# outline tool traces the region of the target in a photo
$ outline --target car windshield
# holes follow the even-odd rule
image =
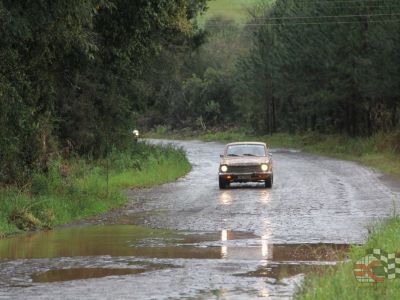
[[[266,155],[265,151],[265,147],[263,145],[247,144],[239,144],[237,145],[232,145],[228,146],[226,153],[227,156],[264,156]]]

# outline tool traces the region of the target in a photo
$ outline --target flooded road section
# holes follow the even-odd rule
[[[187,176],[173,183],[149,189],[126,190],[129,199],[124,208],[63,228],[48,232],[32,233],[0,241],[0,299],[200,299],[217,298],[221,299],[290,298],[307,273],[319,273],[345,259],[350,244],[359,244],[365,241],[368,225],[391,214],[394,206],[399,204],[399,190],[396,183],[386,184],[381,175],[357,164],[283,149],[272,149],[275,172],[273,189],[266,189],[257,184],[233,185],[231,189],[219,191],[217,176],[219,156],[223,150],[223,144],[191,141],[172,142],[186,150],[193,169]],[[171,143],[166,141],[151,140],[152,143]]]
[[[30,299],[79,298],[91,299],[108,298],[200,298],[226,297],[248,298],[271,295],[289,297],[304,274],[311,272],[319,272],[334,265],[336,261],[345,259],[349,246],[333,244],[293,244],[275,245],[262,238],[250,233],[223,230],[219,232],[193,232],[158,230],[149,231],[140,227],[128,225],[99,225],[95,226],[66,228],[48,232],[32,233],[0,241],[1,266],[0,281],[0,298],[24,298],[28,294]]]

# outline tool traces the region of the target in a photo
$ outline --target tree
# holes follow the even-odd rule
[[[147,67],[152,64],[164,49],[174,42],[177,35],[181,41],[191,40],[196,30],[191,21],[198,11],[205,8],[205,0],[140,0],[136,1],[120,0],[79,0],[63,1],[37,0],[28,2],[20,0],[1,0],[0,5],[0,83],[0,124],[3,129],[0,135],[0,182],[25,181],[32,170],[39,168],[45,171],[50,157],[64,148],[83,154],[102,155],[109,144],[123,144],[123,139],[128,136],[134,115],[142,106],[148,106],[147,99],[143,94],[143,80],[146,76]]]
[[[344,2],[334,2],[325,0],[314,2],[287,0],[279,0],[266,8],[261,16],[256,16],[252,22],[259,24],[254,40],[254,47],[249,55],[242,58],[239,63],[239,69],[242,74],[239,87],[237,102],[243,101],[245,106],[253,98],[248,114],[254,128],[267,133],[277,130],[313,130],[323,132],[340,132],[352,135],[369,134],[381,130],[389,130],[398,125],[398,67],[397,60],[399,23],[389,19],[394,16],[392,9],[393,0],[386,0],[373,7],[360,0],[351,5]]]

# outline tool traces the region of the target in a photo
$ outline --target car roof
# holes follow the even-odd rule
[[[241,145],[245,144],[250,145],[262,145],[266,147],[267,147],[266,143],[260,142],[232,142],[234,143],[229,143],[225,146],[227,147],[233,145]]]

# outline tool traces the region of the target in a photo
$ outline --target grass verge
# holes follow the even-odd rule
[[[0,188],[0,237],[21,231],[49,228],[55,225],[62,224],[101,213],[125,203],[126,197],[121,193],[121,189],[131,187],[147,187],[175,180],[188,172],[191,167],[182,150],[169,147],[154,146],[141,143],[137,143],[129,150],[124,151],[112,150],[107,159],[99,160],[87,160],[80,158],[64,161],[58,158],[50,162],[48,172],[34,174],[30,183],[22,189],[11,186]]]
[[[389,253],[397,253],[400,257],[400,240],[396,237],[400,236],[400,217],[394,217],[374,228],[370,235],[367,243],[362,247],[353,247],[350,253],[350,262],[342,263],[335,267],[333,267],[321,275],[309,275],[305,278],[305,282],[296,294],[295,298],[303,300],[310,299],[361,299],[365,300],[374,299],[399,299],[400,291],[400,279],[395,279],[390,280],[386,279],[384,283],[375,284],[371,283],[359,283],[356,279],[353,273],[353,264],[358,260],[365,256],[365,249],[378,248],[386,251]]]

